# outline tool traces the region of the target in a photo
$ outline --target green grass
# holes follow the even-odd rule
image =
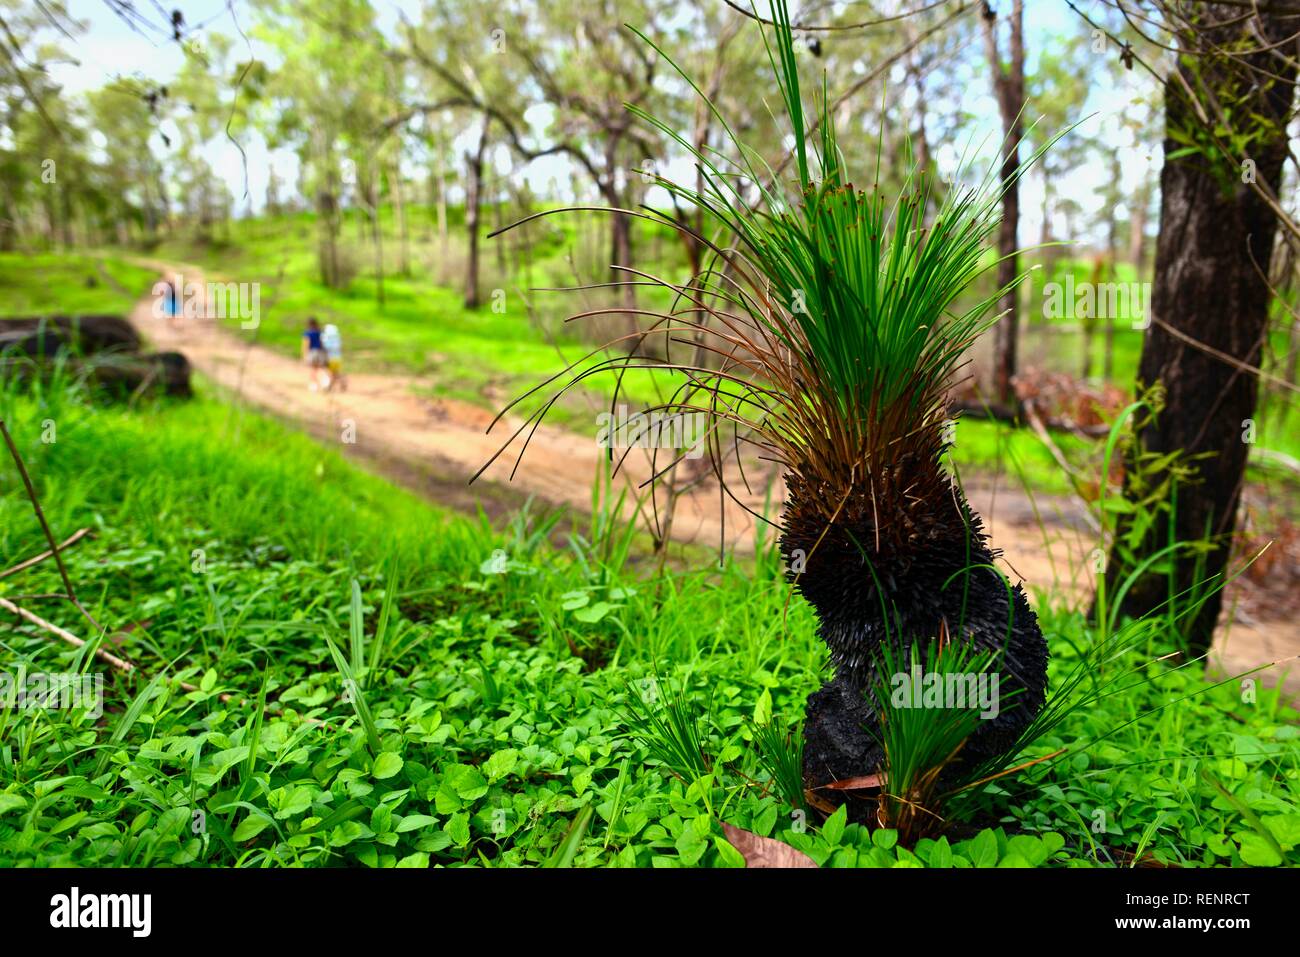
[[[140,297],[148,293],[155,276],[152,271],[118,257],[102,257],[85,254],[55,253],[0,253],[0,288],[6,291],[0,305],[0,316],[32,316],[61,314],[126,313]]]
[[[1068,716],[1027,758],[1068,745],[1081,751],[990,787],[972,801],[978,832],[901,848],[894,833],[795,816],[768,782],[751,720],[792,727],[820,680],[823,655],[809,610],[789,593],[770,550],[750,564],[685,569],[659,577],[638,572],[636,560],[602,564],[600,536],[588,524],[569,530],[596,544],[554,548],[524,520],[502,530],[431,507],[271,421],[212,402],[97,409],[54,389],[36,398],[3,393],[0,409],[28,463],[57,536],[87,525],[96,531],[66,554],[82,603],[107,630],[105,646],[139,666],[136,675],[114,674],[38,629],[6,619],[0,642],[8,670],[104,674],[104,711],[99,719],[75,710],[0,709],[0,864],[506,866],[571,861],[574,866],[729,866],[739,857],[722,838],[721,820],[783,839],[829,866],[1111,865],[1138,849],[1184,865],[1300,863],[1300,792],[1296,716],[1269,691],[1250,704],[1232,683],[1210,690],[1191,670],[1139,664],[1152,681]],[[646,746],[646,727],[629,723],[630,694],[644,695],[657,681],[673,703],[678,729],[695,720],[708,774],[674,773]],[[0,466],[0,567],[8,567],[45,547],[13,469]],[[1078,614],[1040,608],[1058,681],[1094,640]],[[5,597],[57,591],[57,571],[48,562],[0,581]],[[87,639],[95,629],[65,602],[24,599],[19,602]],[[47,419],[57,424],[56,442],[40,441]]]

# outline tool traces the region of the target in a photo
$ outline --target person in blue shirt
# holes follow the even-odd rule
[[[165,306],[166,314],[169,319],[173,319],[178,316],[179,312],[178,293],[175,280],[169,277],[165,281],[166,285],[165,302]]]
[[[327,359],[322,340],[322,331],[319,323],[315,317],[310,317],[302,338],[302,350],[303,358],[309,368],[309,388],[313,391],[317,391],[320,386],[321,371],[326,367]]]

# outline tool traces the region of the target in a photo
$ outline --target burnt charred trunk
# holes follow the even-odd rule
[[[904,482],[837,495],[798,474],[791,474],[781,545],[791,580],[813,607],[818,619],[818,635],[828,646],[834,677],[808,698],[804,734],[804,784],[816,790],[831,782],[881,771],[883,756],[877,743],[880,725],[870,691],[887,682],[880,650],[885,644],[905,656],[914,645],[921,652],[941,634],[1002,656],[997,664],[1002,704],[999,715],[984,721],[963,747],[959,760],[975,763],[1011,748],[1042,706],[1046,693],[1047,646],[1020,586],[1010,587],[991,566],[995,557],[978,517],[943,472],[919,454],[913,463],[901,462],[892,473]],[[898,491],[909,488],[922,492],[914,502]],[[866,812],[866,802],[855,802],[853,816]],[[835,790],[817,792],[836,802]],[[833,520],[826,519],[828,500]]]

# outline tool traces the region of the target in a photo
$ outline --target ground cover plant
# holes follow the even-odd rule
[[[26,671],[103,673],[103,715],[27,706],[0,711],[0,851],[9,864],[500,866],[554,862],[563,846],[573,866],[740,866],[722,823],[781,840],[826,866],[1105,866],[1143,860],[1185,865],[1297,863],[1296,716],[1272,690],[1244,696],[1239,681],[1212,687],[1192,670],[1159,660],[1170,637],[1151,633],[1133,662],[1152,680],[1073,712],[1025,753],[1028,761],[1068,746],[1070,755],[971,794],[970,831],[900,844],[895,828],[867,829],[838,812],[820,824],[766,769],[764,733],[796,724],[806,696],[821,683],[823,653],[810,609],[789,597],[779,557],[769,544],[756,562],[649,578],[634,563],[600,565],[597,548],[556,547],[528,533],[532,521],[495,529],[420,502],[279,425],[210,400],[125,411],[54,391],[36,399],[7,393],[2,409],[58,536],[92,528],[64,557],[83,605],[106,629],[99,646],[136,665],[129,675],[6,615],[4,653]],[[0,564],[7,568],[44,549],[44,540],[13,468],[0,484]],[[1054,683],[1068,676],[1098,638],[1076,610],[1042,611]],[[671,704],[698,729],[696,770],[674,766],[633,714]],[[58,592],[59,574],[47,562],[0,580],[0,597]],[[67,601],[39,602],[45,618],[90,640],[95,632]],[[322,503],[325,522],[310,521],[293,505],[307,496]],[[57,442],[41,442],[42,422],[59,422]],[[572,527],[573,541],[590,540],[590,526]],[[588,808],[585,831],[563,843]]]

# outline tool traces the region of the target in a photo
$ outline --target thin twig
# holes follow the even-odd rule
[[[40,505],[31,479],[21,456],[3,419],[0,419],[0,430],[21,476],[36,515],[48,542],[68,595],[75,598],[75,592],[59,552],[59,548]]]
[[[47,550],[7,569],[0,570],[0,579],[10,576],[38,564],[56,553],[51,550]],[[91,533],[91,528],[84,527],[75,532],[59,545],[59,551],[63,551]]]
[[[9,611],[36,626],[54,635],[74,647],[80,648],[88,644],[85,640],[17,605],[5,598],[0,597],[0,608]],[[94,652],[95,656],[120,673],[135,674],[138,666],[99,647]],[[217,696],[222,703],[244,706],[250,702],[247,698],[237,699],[229,693],[222,693]],[[187,692],[202,692],[199,687],[189,682],[173,679],[180,688]],[[334,730],[325,722],[303,715],[301,719],[306,723],[328,730]],[[267,703],[266,708],[270,713],[283,715],[282,707],[277,704]]]
[[[1226,353],[1190,336],[1158,317],[1153,317],[1152,321],[1170,335],[1191,346],[1241,371],[1290,391],[1300,393],[1300,387]]]
[[[70,645],[80,648],[86,645],[86,641],[0,596],[0,607],[53,634]],[[96,648],[95,655],[115,669],[125,674],[135,673],[136,669],[133,664],[106,651],[102,648]]]

